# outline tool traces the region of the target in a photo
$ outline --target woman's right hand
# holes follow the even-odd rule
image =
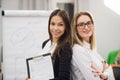
[[[102,80],[107,80],[108,76],[109,75],[104,74],[103,72],[99,70],[93,65],[91,65],[92,71],[94,74],[94,76],[98,77],[98,75],[101,79]],[[107,68],[105,65],[103,66],[106,68]]]
[[[25,80],[30,80],[30,78],[25,78]]]
[[[102,73],[103,72],[110,66],[105,62],[107,61],[102,61],[103,67]]]

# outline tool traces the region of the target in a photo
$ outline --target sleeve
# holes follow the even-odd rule
[[[46,44],[49,40],[48,38],[47,40],[45,40],[42,44],[42,50],[44,48]]]
[[[59,72],[58,70],[59,74],[58,72],[58,77],[56,77],[53,79],[50,80],[70,80],[70,70],[72,55],[72,48],[69,47],[71,46],[65,46],[60,50],[59,55]]]
[[[106,63],[107,66],[109,66],[103,73],[107,75],[108,77],[108,79],[106,80],[115,80],[114,77],[113,71],[111,66],[110,66]],[[104,61],[104,59],[100,56],[102,55],[98,54],[95,50],[96,54],[96,56],[99,56],[97,57],[100,61]],[[109,54],[109,59],[110,59],[110,55]],[[110,61],[110,60],[109,60],[109,61]]]
[[[85,79],[86,80],[100,80],[100,78],[99,77],[95,77],[93,71],[92,73],[91,64],[92,64],[91,59],[89,55],[89,52],[79,45],[77,45],[73,47],[73,58],[72,56],[73,62],[75,62],[81,73]]]
[[[108,77],[108,79],[106,80],[115,80],[112,67],[110,66],[104,71],[104,75],[105,73]]]

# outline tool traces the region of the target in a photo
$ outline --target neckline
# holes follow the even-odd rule
[[[90,49],[90,43],[89,43],[85,41],[83,41],[84,48],[85,47],[87,48]]]

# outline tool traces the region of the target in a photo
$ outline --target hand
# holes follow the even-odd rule
[[[25,80],[31,80],[29,78],[25,78]]]
[[[110,66],[105,62],[107,61],[102,61],[103,65],[103,69],[102,72],[103,72]]]
[[[98,75],[101,79],[102,80],[108,79],[107,78],[108,76],[101,71],[99,70],[92,64],[91,66],[92,70],[92,71],[94,74],[94,76],[98,77]],[[106,66],[103,67],[108,68]]]

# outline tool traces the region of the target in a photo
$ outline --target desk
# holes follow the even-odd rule
[[[109,64],[113,67],[117,66],[120,67],[120,64]]]

